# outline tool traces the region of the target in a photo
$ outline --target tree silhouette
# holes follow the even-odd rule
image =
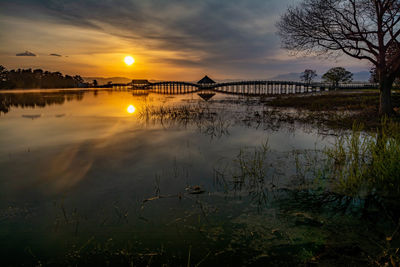
[[[303,0],[298,6],[290,7],[277,24],[282,41],[283,47],[296,52],[303,52],[329,56],[343,54],[362,60],[366,60],[373,64],[376,68],[380,91],[380,114],[393,114],[391,95],[391,89],[396,76],[400,74],[400,1],[396,0]]]
[[[353,74],[342,67],[334,67],[336,68],[332,68],[325,73],[322,77],[323,80],[327,82],[331,83],[334,88],[337,88],[340,82],[345,83],[351,82]]]
[[[7,77],[7,70],[4,66],[0,65],[0,81],[5,82]]]
[[[6,72],[6,68],[4,66],[0,65],[0,75],[4,75],[2,74]]]
[[[32,71],[32,69],[23,69],[13,70],[7,71],[4,67],[0,65],[0,88],[8,89],[19,88],[64,88],[83,87],[87,87],[87,85],[84,81],[79,75],[73,76],[67,75],[63,76],[63,74],[59,72],[54,72],[44,71],[40,69],[36,69]]]
[[[0,89],[2,88],[6,88],[8,83],[7,79],[7,75],[8,71],[7,70],[4,66],[0,65]]]
[[[318,75],[316,74],[316,70],[314,70],[306,69],[302,74],[301,72],[301,77],[300,75],[301,80],[308,84],[309,86],[315,77],[316,78]]]

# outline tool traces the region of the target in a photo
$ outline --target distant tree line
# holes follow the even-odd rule
[[[3,66],[0,65],[0,89],[14,89],[19,88],[23,89],[32,88],[67,88],[88,87],[89,83],[85,83],[82,77],[78,75],[73,76],[67,75],[64,76],[61,72],[54,72],[44,71],[41,69],[26,69],[8,70]]]
[[[323,82],[330,83],[333,88],[337,88],[339,85],[339,83],[348,83],[352,82],[353,78],[352,79],[353,74],[342,67],[334,67],[329,70],[324,74],[321,76]],[[314,79],[318,76],[315,70],[307,69],[305,71],[301,73],[300,79],[307,84],[310,85]]]

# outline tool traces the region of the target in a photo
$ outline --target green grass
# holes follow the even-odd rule
[[[354,124],[352,132],[348,135],[337,138],[335,145],[325,150],[327,159],[319,178],[328,182],[324,190],[334,193],[346,207],[342,211],[346,212],[351,205],[356,207],[361,217],[368,221],[373,223],[374,227],[380,231],[382,236],[380,241],[375,241],[379,246],[380,253],[370,258],[376,266],[400,266],[400,242],[399,237],[400,221],[400,124],[387,119],[382,119],[380,127],[372,134],[365,134],[362,124]]]
[[[341,193],[351,196],[362,195],[378,195],[381,197],[400,197],[400,124],[383,119],[381,126],[374,134],[370,135],[363,134],[361,124],[354,124],[353,130],[350,135],[338,138],[334,146],[326,151],[329,160],[328,163],[331,171],[330,178],[336,180],[337,186]]]

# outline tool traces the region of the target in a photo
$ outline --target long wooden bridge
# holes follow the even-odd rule
[[[295,94],[328,91],[332,89],[331,84],[321,83],[313,83],[309,84],[300,82],[282,81],[255,80],[253,81],[240,81],[216,83],[207,76],[206,75],[203,79],[196,83],[176,81],[149,82],[146,80],[135,80],[130,84],[126,85],[131,89],[140,92],[152,92],[164,94],[184,94],[198,92],[210,92],[208,93],[218,92],[230,94],[247,95],[251,96],[262,95]],[[377,84],[365,83],[353,83],[349,84],[341,84],[334,89],[366,89],[377,88]]]

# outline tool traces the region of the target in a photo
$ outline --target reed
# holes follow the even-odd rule
[[[384,118],[381,123],[381,126],[372,134],[364,134],[362,124],[354,124],[353,129],[349,135],[339,137],[331,148],[326,149],[327,161],[330,172],[328,178],[334,181],[335,187],[340,193],[350,196],[359,196],[378,195],[384,197],[389,197],[400,196],[400,124]]]

